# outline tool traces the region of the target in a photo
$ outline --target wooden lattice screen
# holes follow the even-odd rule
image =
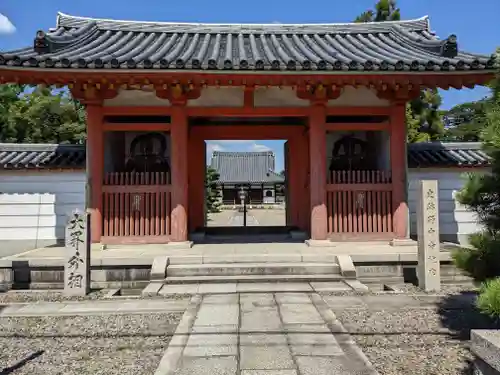
[[[333,235],[349,234],[352,236],[370,234],[376,236],[382,234],[388,234],[393,232],[392,183],[390,171],[359,170],[351,171],[342,170],[330,172],[328,177],[327,194],[328,226],[329,232]]]
[[[167,241],[171,231],[170,217],[171,213],[171,194],[170,175],[165,172],[146,172],[142,173],[132,172],[115,172],[104,175],[103,194],[103,237],[120,238],[128,242],[134,239],[140,243],[153,243]]]

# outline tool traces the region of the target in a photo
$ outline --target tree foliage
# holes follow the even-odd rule
[[[444,138],[449,141],[472,142],[476,142],[481,140],[481,133],[486,125],[486,115],[485,111],[487,106],[487,100],[483,99],[475,102],[468,102],[457,105],[445,112],[443,118],[446,131],[445,130]]]
[[[368,10],[364,12],[353,21],[359,23],[372,22],[395,21],[401,19],[400,13],[400,9],[396,5],[396,0],[379,0],[375,6],[375,10]]]
[[[406,114],[407,130],[407,139],[409,143],[441,139],[444,133],[444,128],[439,109],[442,101],[441,97],[437,89],[427,89],[422,91],[419,97],[408,104]],[[397,6],[396,0],[379,0],[375,5],[375,9],[366,11],[356,18],[354,22],[362,23],[363,22],[377,22],[394,21],[402,19],[400,10]]]
[[[206,213],[215,213],[220,211],[220,206],[221,202],[220,201],[221,193],[217,183],[220,177],[217,171],[214,168],[208,167],[206,169],[206,197],[205,201],[206,207]]]
[[[86,137],[85,126],[85,112],[83,107],[64,90],[57,91],[51,87],[38,86],[32,87],[5,84],[0,86],[0,141],[16,143],[83,143]]]
[[[500,68],[498,74],[492,85],[491,96],[484,101],[484,114],[482,120],[486,126],[479,133],[485,150],[491,158],[492,162],[491,172],[482,174],[470,174],[463,188],[457,196],[458,200],[472,210],[477,216],[478,220],[484,229],[470,237],[470,242],[473,248],[459,251],[455,254],[454,258],[457,265],[468,272],[477,280],[483,281],[500,276]]]

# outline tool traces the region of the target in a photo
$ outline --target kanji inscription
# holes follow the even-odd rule
[[[66,228],[66,253],[64,291],[66,295],[74,295],[78,296],[90,293],[90,226],[89,214],[74,210],[68,217]]]
[[[439,233],[439,212],[438,189],[437,181],[431,180],[424,180],[420,182],[419,197],[417,212],[418,236],[418,272],[419,286],[426,291],[440,291],[440,265],[439,254],[440,250]]]

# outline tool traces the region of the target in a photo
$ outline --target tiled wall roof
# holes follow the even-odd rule
[[[56,28],[38,32],[33,47],[8,52],[0,53],[0,65],[38,68],[143,69],[278,70],[399,71],[439,71],[492,69],[496,63],[491,56],[477,55],[459,50],[455,35],[440,40],[429,28],[429,22],[426,17],[414,20],[370,23],[316,24],[214,24],[123,21],[77,17],[59,14]]]
[[[7,170],[18,169],[84,169],[86,160],[85,145],[26,144],[0,144],[0,169]],[[472,142],[448,143],[435,142],[431,143],[408,144],[408,168],[476,167],[486,167],[490,165],[490,158],[481,148],[481,144]],[[283,178],[274,172],[274,156],[272,152],[241,153],[235,152],[214,152],[214,157],[210,165],[219,171],[221,181],[226,182],[232,181],[277,182],[283,181]]]
[[[432,143],[424,143],[410,144],[408,148],[408,164],[409,168],[447,167],[482,167],[490,165],[490,158],[481,148],[481,143],[463,142],[452,142],[448,143],[434,142]]]
[[[86,156],[85,147],[80,145],[35,144],[0,144],[0,169],[77,169],[81,169],[85,168]]]

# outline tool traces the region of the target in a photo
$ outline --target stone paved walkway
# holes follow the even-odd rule
[[[321,375],[340,374],[344,375],[375,374],[377,373],[343,328],[330,309],[317,293],[240,293],[238,294],[198,296],[197,312],[180,358],[172,361],[172,353],[165,353],[164,367],[160,366],[155,374],[196,375]],[[171,348],[180,354],[179,348]]]
[[[189,303],[189,299],[185,300],[146,300],[122,299],[124,300],[104,301],[88,301],[54,302],[18,303],[13,303],[5,305],[0,305],[0,317],[13,316],[50,316],[73,315],[117,314],[137,314],[161,312],[184,312]]]

